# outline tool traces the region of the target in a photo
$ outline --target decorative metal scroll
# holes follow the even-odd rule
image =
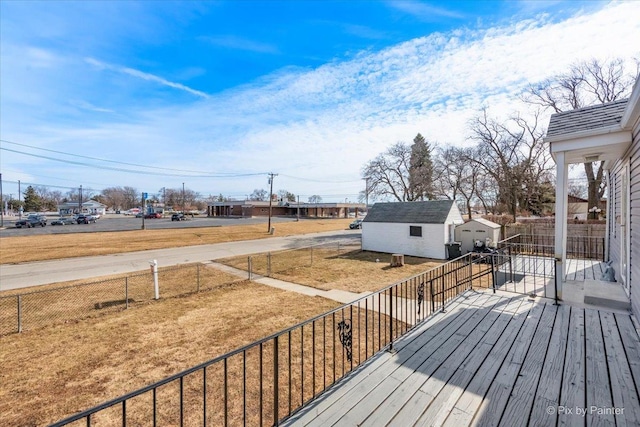
[[[352,361],[352,326],[350,320],[343,320],[338,323],[337,328],[339,332],[339,337],[340,341],[344,348],[346,352],[346,356],[348,361]]]
[[[423,282],[418,286],[417,291],[417,300],[418,308],[417,312],[419,316],[421,311],[421,306],[424,300],[424,293],[425,283]]]

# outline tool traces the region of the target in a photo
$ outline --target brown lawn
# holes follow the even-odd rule
[[[275,252],[271,254],[271,276],[276,278],[325,290],[336,289],[359,293],[369,291],[376,291],[386,286],[420,273],[442,264],[444,261],[409,256],[405,256],[405,265],[401,267],[390,268],[390,254],[362,251],[353,247],[339,247],[335,245],[318,248],[308,248],[297,250]],[[256,274],[267,275],[267,254],[262,254],[252,255],[252,264],[253,270]],[[245,270],[247,269],[247,256],[217,260],[221,262]]]
[[[188,228],[157,230],[143,230],[116,232],[81,233],[32,236],[2,237],[0,244],[0,264],[5,264],[66,258],[81,256],[104,255],[153,249],[159,249],[267,238],[273,237],[266,232],[264,224],[220,227]],[[346,229],[351,219],[312,219],[299,221],[275,224],[277,237]]]
[[[134,390],[324,312],[339,305],[331,301],[294,294],[245,281],[224,286],[209,291],[178,298],[170,298],[137,306],[132,309],[72,323],[0,337],[0,410],[2,425],[21,426],[46,425],[107,400]]]

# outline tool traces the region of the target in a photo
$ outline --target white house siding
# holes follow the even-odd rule
[[[362,250],[390,253],[397,253],[414,256],[438,259],[447,259],[446,250],[444,242],[449,241],[447,227],[443,224],[427,224],[393,223],[369,222],[364,221],[362,225]],[[410,226],[422,226],[422,237],[409,236]]]
[[[631,299],[633,311],[636,317],[640,316],[640,258],[637,257],[640,253],[640,121],[635,124],[633,132],[633,142],[630,154],[630,199],[629,203],[631,211],[630,220],[630,267],[629,282],[631,286]],[[637,258],[635,264],[633,261],[634,255]]]
[[[630,263],[628,282],[633,313],[640,318],[640,282],[638,282],[640,275],[640,257],[634,262],[633,257],[640,253],[640,122],[636,122],[633,131],[633,141],[627,156],[616,163],[611,170],[609,184],[610,188],[609,221],[610,226],[609,235],[609,257],[616,272],[616,279],[620,281],[621,233],[621,227],[617,220],[622,214],[626,216],[627,212],[623,212],[622,199],[622,192],[627,190],[622,187],[623,181],[622,176],[624,165],[628,165],[629,175],[630,196],[627,209],[630,209],[630,220],[628,224],[630,232],[629,255]]]

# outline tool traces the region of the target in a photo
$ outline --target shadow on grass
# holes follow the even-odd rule
[[[358,261],[377,263],[390,263],[391,259],[391,254],[387,253],[357,250],[352,250],[354,251],[345,252],[332,256],[326,257],[326,259],[346,259]],[[410,256],[405,255],[404,260],[405,264],[412,265],[418,265],[430,263],[435,263],[440,264],[445,261],[440,260]],[[398,268],[388,266],[383,268],[383,269]]]

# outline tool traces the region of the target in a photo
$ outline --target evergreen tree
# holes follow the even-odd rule
[[[432,149],[430,145],[419,132],[414,139],[411,148],[411,153],[409,169],[409,186],[410,200],[430,200],[434,198],[433,179],[433,163],[431,157],[431,153]]]
[[[43,202],[41,197],[40,197],[32,186],[28,186],[24,193],[23,192],[24,198],[24,211],[32,211],[37,212],[42,210],[43,206]]]

